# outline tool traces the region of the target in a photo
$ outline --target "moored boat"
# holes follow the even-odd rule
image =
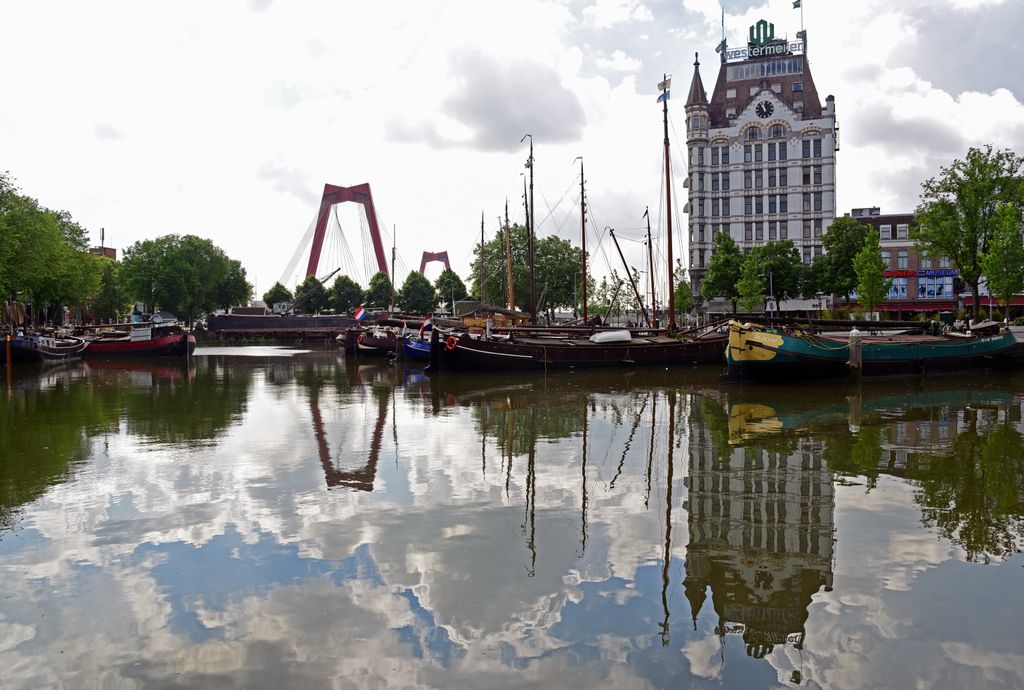
[[[191,355],[196,347],[196,338],[174,322],[159,322],[154,321],[112,325],[113,331],[94,331],[84,338],[90,343],[85,356],[92,358],[145,357],[166,356],[182,356]]]
[[[81,357],[89,344],[81,338],[68,335],[60,335],[56,333],[32,333],[15,335],[10,342],[11,362],[30,362],[57,363]]]
[[[713,333],[688,338],[672,337],[658,331],[610,331],[616,334],[613,342],[601,342],[608,331],[587,332],[565,337],[553,337],[527,331],[513,331],[503,336],[477,338],[468,334],[446,333],[438,330],[432,340],[431,370],[450,371],[502,371],[686,365],[722,362],[726,337]],[[628,333],[629,339],[622,339],[621,333]]]
[[[403,354],[407,359],[421,361],[430,361],[431,345],[430,341],[414,337],[405,337],[402,342],[402,346]]]
[[[376,357],[383,357],[395,355],[401,346],[400,340],[394,329],[380,328],[365,329],[356,327],[348,330],[337,338],[344,343],[345,354],[350,355]]]
[[[775,328],[733,321],[730,325],[726,357],[729,368],[728,378],[736,380],[795,380],[843,378],[853,375],[872,376],[910,375],[936,371],[953,371],[1009,365],[1017,342],[1012,333],[996,324],[964,334],[954,333],[939,335],[901,332],[885,334],[864,334],[854,329],[847,335],[816,334],[800,329]]]

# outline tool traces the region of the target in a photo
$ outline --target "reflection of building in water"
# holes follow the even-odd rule
[[[684,585],[695,625],[710,585],[713,608],[718,617],[716,634],[741,633],[751,656],[762,657],[778,643],[802,645],[808,605],[821,586],[831,589],[834,540],[834,493],[830,473],[815,445],[809,444],[793,452],[772,452],[755,448],[715,449],[704,424],[692,425],[687,507],[689,534]]]

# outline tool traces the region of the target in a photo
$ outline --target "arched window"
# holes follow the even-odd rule
[[[776,124],[771,126],[770,134],[771,138],[777,139],[778,138],[782,138],[786,136],[786,127],[780,124]]]
[[[746,131],[745,138],[748,140],[755,140],[761,138],[761,129],[756,126],[751,126]]]

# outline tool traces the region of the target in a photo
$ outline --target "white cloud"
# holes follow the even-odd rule
[[[609,28],[622,23],[631,22],[647,22],[652,21],[654,17],[649,8],[642,2],[638,0],[597,0],[593,5],[584,9],[582,13],[589,23],[599,28]]]

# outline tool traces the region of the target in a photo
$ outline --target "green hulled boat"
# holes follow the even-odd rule
[[[816,334],[798,329],[777,328],[733,321],[730,325],[726,357],[729,368],[728,378],[735,380],[780,380],[784,381],[865,376],[919,375],[928,372],[965,370],[1009,365],[1016,347],[1015,338],[1010,331],[995,324],[971,334],[930,335],[913,333],[898,333],[878,335],[863,334],[854,329],[847,335]]]

